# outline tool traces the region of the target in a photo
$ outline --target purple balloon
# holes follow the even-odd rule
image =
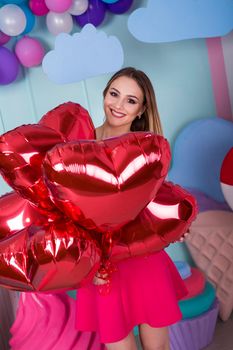
[[[118,0],[118,2],[106,5],[108,11],[109,11],[115,14],[122,14],[129,10],[133,2],[133,0]]]
[[[0,31],[0,45],[3,45],[7,43],[11,38],[11,37],[4,33]]]
[[[106,6],[102,1],[98,0],[89,0],[89,3],[88,8],[86,12],[80,15],[74,17],[78,25],[82,27],[89,23],[93,24],[96,27],[101,24],[104,19],[106,10]]]
[[[15,80],[18,74],[19,70],[19,63],[17,58],[15,54],[8,49],[4,47],[0,47],[0,84],[3,85],[9,84]]]

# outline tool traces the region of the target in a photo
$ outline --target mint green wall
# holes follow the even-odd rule
[[[183,126],[195,119],[212,116],[216,114],[205,40],[199,39],[182,41],[173,43],[159,44],[145,44],[136,40],[127,30],[127,19],[130,12],[139,7],[147,4],[146,0],[135,0],[134,5],[129,13],[122,15],[112,15],[108,13],[104,22],[98,29],[103,30],[109,35],[116,35],[122,43],[125,55],[124,66],[134,66],[146,72],[152,80],[155,89],[165,135],[172,145],[177,134]],[[0,86],[0,134],[19,125],[37,122],[43,114],[62,102],[70,100],[81,104],[88,109],[96,126],[100,124],[104,118],[102,107],[102,91],[110,75],[106,75],[86,80],[75,84],[57,85],[49,81],[40,67],[22,70],[17,81],[7,86]],[[47,50],[54,48],[54,37],[47,32],[44,18],[40,18],[36,27],[29,35],[41,39]],[[171,256],[177,259],[182,258],[188,259],[186,252],[181,244],[176,244],[168,249]],[[0,193],[2,194],[11,189],[0,180]],[[80,31],[80,28],[75,25],[74,32]]]

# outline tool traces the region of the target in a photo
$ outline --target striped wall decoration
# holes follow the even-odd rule
[[[226,73],[230,100],[232,113],[233,115],[233,30],[232,32],[225,36],[221,38],[222,43],[224,59],[225,63],[225,67]]]
[[[229,120],[233,120],[233,54],[233,32],[223,37],[209,38],[206,39],[212,82],[214,95],[215,99],[217,116]]]

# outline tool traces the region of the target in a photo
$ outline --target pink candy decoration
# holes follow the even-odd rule
[[[16,56],[17,56],[21,64],[26,67],[32,67],[41,64],[43,58],[45,53],[42,44],[36,39],[25,36],[17,42],[15,49]]]
[[[76,309],[75,300],[64,293],[55,294],[31,293],[21,293],[15,322],[10,330],[12,335],[10,342],[11,350],[23,350],[27,349],[40,350],[67,350],[78,349],[83,350],[87,349],[94,350],[104,350],[106,349],[104,345],[100,343],[98,334],[93,332],[80,332],[75,329]]]
[[[50,11],[58,13],[62,13],[67,11],[71,6],[72,4],[72,0],[64,0],[60,1],[56,0],[45,0],[45,3],[47,7],[48,7]]]

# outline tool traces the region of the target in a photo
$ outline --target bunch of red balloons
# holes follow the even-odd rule
[[[92,278],[98,269],[107,271],[108,264],[137,255],[149,254],[162,249],[170,243],[179,239],[187,230],[196,214],[196,205],[193,197],[180,187],[164,181],[168,171],[170,159],[169,143],[162,137],[150,132],[134,132],[96,142],[94,127],[87,111],[76,103],[68,102],[57,107],[43,116],[38,124],[21,126],[0,136],[0,172],[4,178],[15,191],[0,198],[1,211],[0,218],[0,284],[9,288],[20,290],[43,291],[78,288]]]

